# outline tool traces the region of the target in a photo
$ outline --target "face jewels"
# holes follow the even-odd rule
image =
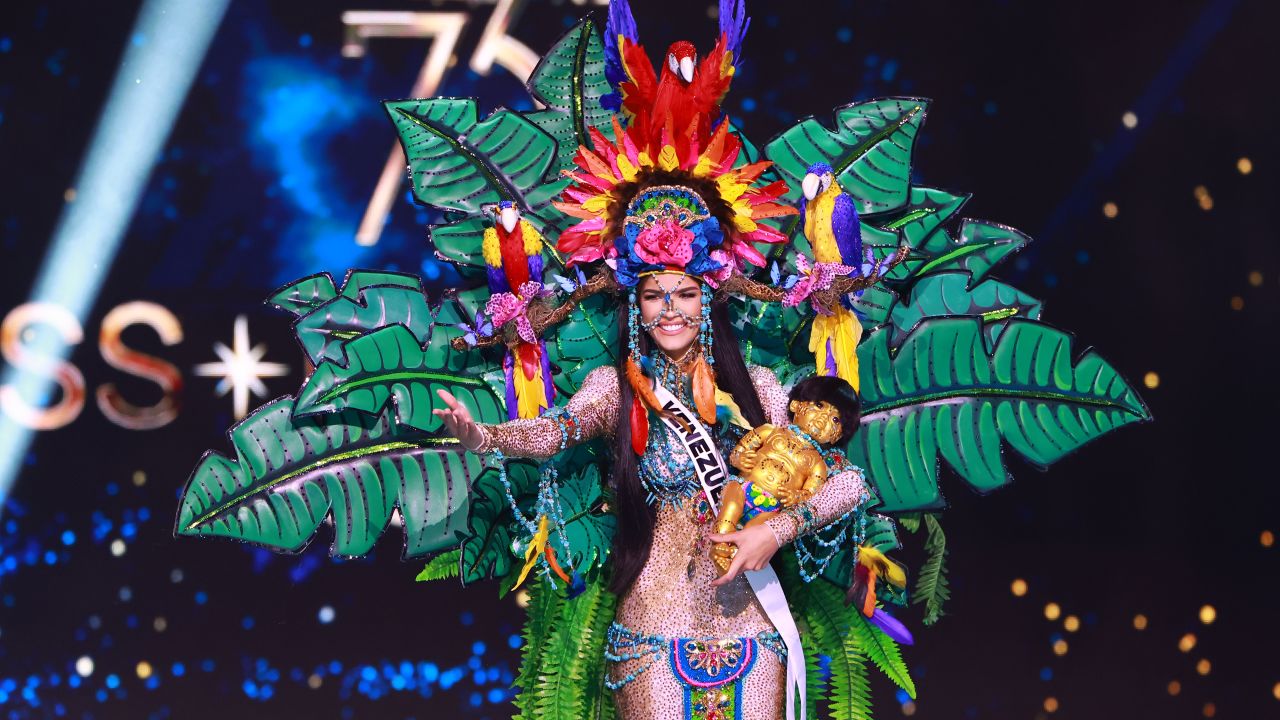
[[[642,319],[640,325],[646,331],[652,333],[664,322],[664,318],[669,315],[674,315],[681,321],[688,325],[698,325],[697,321],[681,309],[674,305],[672,294],[679,290],[684,281],[686,276],[680,276],[673,287],[669,288],[664,285],[660,276],[653,276],[654,281],[663,292],[664,302],[662,310],[656,314],[652,321],[646,321]],[[670,324],[671,320],[667,319],[665,323]]]

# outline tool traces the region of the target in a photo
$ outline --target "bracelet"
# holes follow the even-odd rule
[[[478,447],[471,451],[477,454],[487,454],[496,450],[493,446],[492,434],[487,424],[475,423],[481,435],[481,441]]]
[[[797,522],[796,533],[797,537],[809,534],[819,527],[820,521],[811,504],[807,502],[802,502],[784,509],[782,513],[793,518]]]

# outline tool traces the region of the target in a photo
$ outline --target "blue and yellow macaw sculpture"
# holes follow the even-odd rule
[[[527,281],[541,282],[543,270],[542,236],[529,222],[520,218],[518,209],[509,201],[501,201],[495,209],[495,224],[484,231],[482,250],[487,272],[489,289],[492,294],[505,293],[518,294]],[[539,340],[536,344],[521,340],[507,350],[503,363],[506,380],[506,402],[510,419],[533,418],[554,405],[554,392],[545,341]]]
[[[861,235],[858,214],[851,196],[844,192],[835,180],[833,168],[826,162],[811,165],[802,181],[803,200],[800,209],[805,236],[809,240],[816,263],[850,265],[855,273],[860,271],[863,261]],[[856,348],[862,334],[862,326],[851,307],[845,302],[834,308],[818,307],[811,330],[809,349],[815,355],[818,375],[837,375],[851,384],[856,391],[860,389]]]

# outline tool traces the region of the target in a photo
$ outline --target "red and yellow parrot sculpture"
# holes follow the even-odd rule
[[[829,164],[817,163],[809,167],[802,184],[804,199],[801,206],[801,215],[805,236],[809,241],[816,262],[849,265],[857,271],[862,267],[862,245],[858,215],[851,197],[841,189]],[[857,391],[860,387],[856,349],[862,334],[862,326],[851,307],[843,304],[833,308],[818,308],[811,330],[809,348],[815,355],[818,375],[837,375],[846,381]]]
[[[502,201],[495,210],[495,224],[484,231],[482,251],[491,293],[518,293],[524,283],[531,280],[541,282],[543,270],[542,248],[543,238],[529,222],[520,218],[518,209],[509,201]],[[554,405],[554,389],[545,342],[540,339],[535,344],[521,340],[508,350],[503,363],[506,379],[506,402],[510,418],[533,418]]]
[[[741,0],[720,0],[720,33],[713,49],[699,65],[695,46],[687,41],[677,41],[670,46],[657,77],[640,42],[628,0],[614,0],[610,4],[606,33],[606,76],[615,90],[600,100],[606,109],[621,110],[633,128],[638,123],[646,126],[637,128],[652,144],[674,144],[683,157],[690,136],[708,137],[711,123],[720,115],[720,107],[740,60],[741,44],[749,23]]]

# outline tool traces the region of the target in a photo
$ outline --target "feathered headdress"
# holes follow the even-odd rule
[[[614,271],[619,285],[634,286],[639,272],[661,269],[681,270],[716,284],[747,265],[764,266],[764,257],[751,243],[784,243],[786,236],[760,220],[797,213],[795,209],[775,201],[788,191],[782,180],[760,186],[755,183],[770,165],[767,160],[736,166],[743,146],[724,119],[709,136],[701,136],[696,119],[682,135],[686,149],[681,151],[666,129],[656,141],[644,130],[646,123],[636,122],[625,130],[614,120],[614,142],[592,128],[593,148],[580,147],[574,159],[579,171],[564,171],[574,182],[555,206],[581,221],[561,233],[556,248],[567,254],[570,265],[604,260]]]

